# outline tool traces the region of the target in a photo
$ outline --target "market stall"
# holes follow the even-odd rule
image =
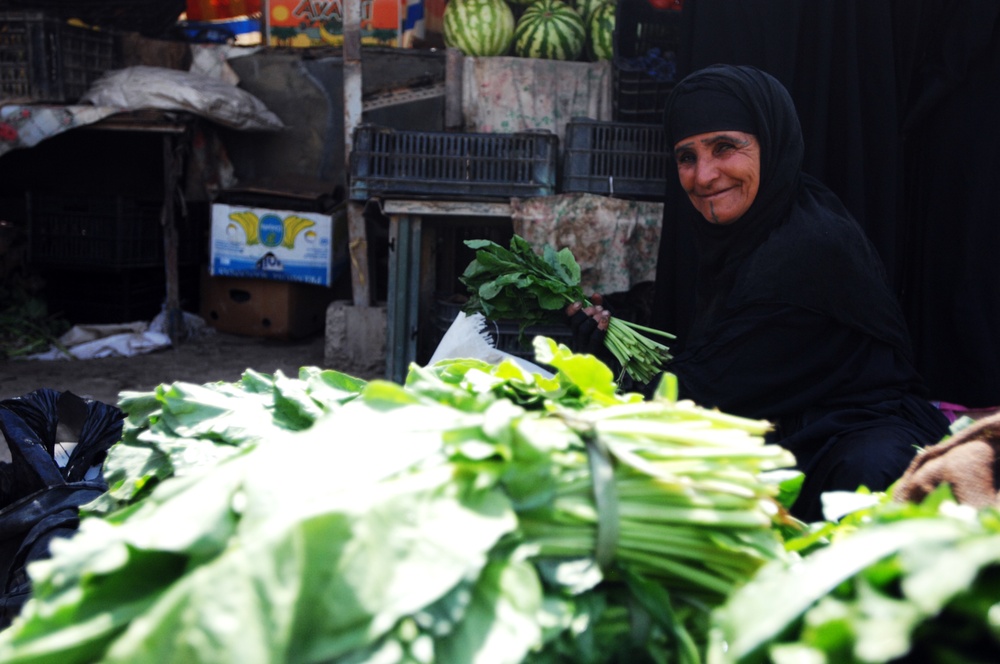
[[[894,491],[835,491],[823,496],[823,519],[805,524],[792,509],[805,480],[791,451],[768,442],[774,425],[684,400],[675,376],[658,372],[648,394],[628,393],[605,362],[557,344],[566,326],[532,327],[539,337],[523,346],[516,319],[491,318],[491,344],[545,365],[540,372],[519,362],[454,355],[432,366],[424,361],[469,301],[463,271],[473,254],[493,294],[526,301],[527,284],[504,282],[514,267],[540,265],[576,288],[615,294],[649,286],[665,269],[656,252],[683,253],[662,198],[667,152],[658,118],[678,65],[662,51],[647,60],[649,42],[676,46],[679,2],[618,3],[616,58],[588,62],[536,56],[525,39],[516,54],[448,54],[444,82],[432,76],[362,94],[360,39],[403,40],[400,32],[361,35],[361,19],[298,21],[294,9],[323,3],[273,2],[285,12],[270,34],[284,49],[344,45],[343,57],[315,54],[243,61],[244,85],[280,102],[281,120],[307,118],[288,133],[268,132],[256,146],[235,141],[239,176],[213,193],[209,251],[212,303],[267,305],[264,317],[216,311],[218,327],[276,335],[272,311],[288,322],[326,306],[297,296],[308,279],[328,297],[334,257],[351,275],[354,304],[373,310],[384,291],[387,322],[386,380],[364,380],[329,366],[303,367],[296,376],[250,368],[235,382],[169,383],[125,395],[117,409],[48,390],[0,402],[0,428],[14,463],[0,460],[0,561],[8,573],[0,599],[0,660],[6,662],[177,661],[206,663],[407,662],[438,664],[660,662],[758,664],[765,662],[985,662],[1000,659],[997,620],[1000,537],[996,469],[1000,421],[957,416],[947,441],[921,452]],[[115,114],[60,133],[82,137],[152,134],[162,241],[154,243],[169,277],[182,246],[172,232],[179,165],[186,158],[190,112],[173,109],[165,118]],[[443,99],[432,119],[400,108]],[[544,285],[541,294],[561,321],[563,305]],[[566,23],[577,10],[541,0]],[[509,240],[515,260],[490,262]],[[268,168],[302,176],[297,188]],[[504,34],[493,29],[477,36],[490,44]],[[313,244],[297,254],[294,239],[308,237]],[[674,277],[688,265],[668,263]]]

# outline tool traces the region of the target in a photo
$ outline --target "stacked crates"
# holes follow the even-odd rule
[[[615,121],[656,124],[661,123],[666,101],[678,78],[676,57],[681,43],[681,11],[673,9],[657,9],[647,0],[621,0],[617,3],[613,59],[613,111]]]
[[[486,133],[400,130],[369,124],[356,128],[351,153],[349,198],[355,202],[377,198],[415,198],[439,201],[507,201],[516,197],[537,197],[557,194],[559,138],[551,131],[528,131],[512,133]],[[445,257],[440,268],[446,265],[452,269],[447,275],[442,269],[435,270],[433,290],[440,294],[437,307],[428,302],[420,322],[421,312],[403,305],[390,295],[389,322],[391,343],[395,334],[415,336],[417,358],[400,357],[398,364],[403,366],[425,354],[429,357],[454,319],[457,308],[441,310],[440,303],[458,295],[463,289],[458,278],[467,263],[460,260],[464,256],[473,257],[461,241],[468,234],[481,239],[492,234],[495,241],[506,245],[512,235],[509,227],[500,232],[489,220],[471,216],[463,219],[430,221],[422,226],[422,242],[437,255]],[[415,268],[407,263],[405,250],[392,249],[390,253],[389,285],[397,294],[408,292],[421,277],[419,265]],[[532,351],[520,347],[518,336],[510,336],[509,324],[495,323],[496,341],[501,350]]]
[[[646,0],[620,0],[617,4],[612,67],[613,121],[598,121],[586,118],[574,118],[567,124],[562,163],[562,191],[591,193],[622,198],[658,201],[663,198],[668,168],[668,150],[663,128],[663,115],[668,97],[678,78],[676,55],[681,43],[681,2],[677,0],[660,9]]]
[[[161,218],[163,201],[120,194],[70,194],[33,192],[27,195],[29,220],[28,235],[30,260],[46,281],[46,296],[50,309],[60,312],[75,323],[117,323],[135,320],[149,320],[159,312],[162,306],[166,284],[164,268],[164,239]],[[194,217],[185,216],[179,226],[178,262],[184,273],[201,259]],[[184,288],[189,291],[193,286],[189,274]]]
[[[160,220],[162,201],[144,200],[119,195],[109,196],[48,194],[32,197],[31,241],[32,259],[37,265],[57,267],[101,267],[114,269],[161,266],[163,262],[163,234]]]
[[[119,61],[117,40],[113,34],[72,25],[39,11],[0,11],[0,103],[30,103],[35,102],[76,103],[93,82],[107,71],[116,67]]]

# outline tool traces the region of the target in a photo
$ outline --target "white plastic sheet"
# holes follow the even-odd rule
[[[81,99],[79,103],[134,109],[154,109],[190,112],[215,122],[240,130],[276,131],[284,128],[283,122],[256,97],[231,83],[198,73],[157,67],[137,66],[108,72],[94,82]]]
[[[90,359],[112,357],[129,357],[152,352],[171,346],[171,340],[166,331],[166,315],[162,312],[149,323],[140,321],[118,324],[76,325],[59,338],[59,343],[46,351],[28,356],[27,360],[49,360]],[[198,316],[184,312],[183,319],[186,335],[191,336],[204,333],[210,330],[204,320]]]

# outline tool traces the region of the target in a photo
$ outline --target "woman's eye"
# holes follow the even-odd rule
[[[734,144],[728,143],[720,143],[715,145],[715,153],[720,154],[726,152],[735,148]]]
[[[686,164],[694,162],[694,156],[690,153],[682,153],[677,155],[676,160],[678,164]]]

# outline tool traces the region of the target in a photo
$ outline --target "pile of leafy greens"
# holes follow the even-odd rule
[[[994,507],[978,510],[956,503],[947,485],[942,485],[919,504],[894,502],[885,494],[869,494],[869,504],[837,521],[814,524],[810,531],[788,541],[787,548],[802,554],[765,565],[751,582],[735,590],[729,602],[715,611],[707,659],[711,664],[810,663],[866,664],[885,663],[985,664],[1000,661],[1000,512]]]
[[[763,442],[766,423],[738,418],[676,400],[675,385],[667,379],[654,399],[618,393],[610,368],[540,337],[535,339],[536,358],[559,371],[552,379],[524,372],[517,364],[456,360],[411,369],[405,385],[361,381],[337,372],[305,367],[297,379],[247,372],[239,383],[162,385],[150,393],[123,394],[120,405],[127,415],[125,433],[105,464],[110,492],[88,508],[74,537],[53,542],[51,558],[30,567],[35,595],[0,639],[0,661],[6,662],[401,662],[700,662],[707,642],[710,612],[763,567],[786,555],[774,524],[784,519],[776,485],[763,479],[767,471],[792,465],[787,451]]]

